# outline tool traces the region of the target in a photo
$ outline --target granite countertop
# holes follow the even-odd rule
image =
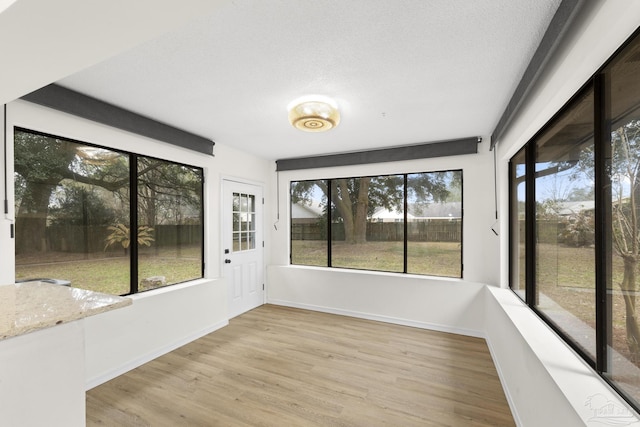
[[[112,310],[130,305],[133,301],[129,298],[116,296],[54,284],[36,281],[14,284],[0,285],[0,340],[16,336]]]

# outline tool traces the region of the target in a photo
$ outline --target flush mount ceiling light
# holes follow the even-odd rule
[[[336,103],[332,99],[321,96],[307,96],[297,99],[290,103],[288,107],[290,123],[297,129],[308,132],[321,132],[329,130],[337,126],[340,121],[340,115]]]

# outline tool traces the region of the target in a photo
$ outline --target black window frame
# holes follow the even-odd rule
[[[328,193],[326,196],[329,204],[332,205],[332,180],[349,179],[372,178],[394,176],[402,177],[404,190],[403,211],[404,218],[403,223],[403,271],[375,270],[363,268],[349,267],[337,267],[332,265],[332,229],[331,212],[334,208],[330,208],[327,217],[326,231],[327,237],[327,262],[324,266],[301,264],[294,264],[292,247],[293,243],[291,228],[293,224],[290,220],[289,233],[289,265],[312,266],[317,267],[364,271],[415,275],[431,277],[443,277],[457,279],[462,279],[464,274],[464,253],[463,249],[464,237],[464,169],[454,169],[434,170],[418,172],[392,173],[373,175],[342,177],[293,180],[289,182],[289,194],[291,194],[292,184],[296,182],[309,182],[326,181]],[[460,271],[459,276],[447,276],[443,275],[408,272],[408,223],[407,219],[408,209],[408,175],[436,173],[450,173],[448,172],[460,173],[460,202],[461,206],[460,227]],[[289,202],[289,217],[291,221],[293,204]]]
[[[202,217],[200,257],[201,261],[200,270],[200,276],[182,281],[165,285],[161,287],[164,288],[187,282],[204,278],[205,268],[205,238],[206,234],[205,229],[206,225],[204,220],[205,216],[204,207],[205,176],[203,167],[191,165],[184,163],[110,147],[105,146],[68,137],[35,130],[19,126],[14,126],[12,131],[24,132],[45,137],[68,141],[73,143],[95,148],[104,149],[129,157],[129,194],[130,210],[129,214],[130,224],[138,224],[138,159],[141,157],[198,170],[201,179],[200,184],[201,203],[200,204],[200,217]],[[145,292],[160,288],[154,288],[142,291],[138,291],[138,240],[137,236],[138,226],[130,228],[130,275],[129,292],[120,295],[126,296]]]
[[[583,358],[592,368],[596,369],[596,360],[599,356],[594,359],[556,323],[542,311],[538,309],[536,265],[537,260],[536,247],[537,236],[536,231],[537,226],[536,209],[536,159],[538,138],[551,128],[574,106],[574,102],[584,96],[592,87],[593,82],[589,81],[581,87],[545,125],[518,151],[516,155],[524,151],[526,172],[525,177],[525,242],[525,297],[524,302],[559,335],[569,344],[571,348]],[[509,224],[515,224],[513,205],[518,201],[513,199],[515,192],[509,192]],[[509,252],[510,263],[509,268],[509,284],[512,291],[513,263],[517,261],[517,257],[513,256],[511,246]],[[596,190],[600,187],[599,183],[603,182],[603,176],[596,176]],[[600,145],[600,141],[596,135],[594,130],[594,146]],[[511,227],[510,232],[510,245],[516,244],[511,240],[515,234]],[[514,170],[514,165],[510,159],[509,170]],[[596,274],[596,294],[599,287]],[[509,187],[513,189],[513,184],[510,177]],[[522,300],[522,295],[514,291],[517,296]],[[600,350],[597,346],[596,353]],[[596,199],[596,205],[600,199]],[[598,259],[596,254],[596,265]]]
[[[612,325],[613,304],[612,296],[607,287],[612,278],[612,264],[609,256],[612,252],[611,233],[611,187],[608,173],[611,154],[611,138],[607,114],[610,100],[607,73],[611,66],[625,49],[635,43],[640,45],[640,26],[544,125],[513,155],[508,164],[509,174],[509,288],[564,341],[607,383],[635,410],[640,412],[640,402],[629,394],[610,377],[610,358],[609,347],[613,336]],[[594,144],[595,210],[594,236],[595,244],[595,347],[596,353],[595,358],[590,355],[558,325],[536,308],[536,258],[535,247],[536,233],[535,160],[537,139],[569,111],[575,101],[592,87],[594,96],[593,107],[594,128],[593,133]],[[526,261],[525,284],[525,299],[513,289],[514,265],[519,259],[513,251],[514,239],[518,235],[513,228],[515,223],[514,203],[517,203],[517,197],[514,190],[513,173],[514,168],[513,159],[523,151],[525,155],[526,183],[525,210],[526,214],[525,227],[525,257]]]

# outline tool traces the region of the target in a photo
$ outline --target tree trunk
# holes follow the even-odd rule
[[[354,222],[354,218],[351,201],[350,202],[348,184],[346,179],[339,179],[334,181],[333,195],[333,201],[343,221],[345,236],[345,243],[355,243]],[[340,193],[336,190],[340,188]]]
[[[367,219],[369,196],[369,189],[371,178],[359,178],[358,194],[351,194],[347,179],[337,179],[332,190],[333,195],[333,202],[343,221],[345,236],[345,242],[351,244],[366,243]],[[355,203],[351,200],[355,196]]]
[[[631,358],[634,362],[640,359],[640,330],[638,323],[636,309],[636,271],[638,259],[637,256],[631,255],[623,256],[624,264],[624,273],[622,281],[620,285],[625,304],[626,320],[626,340],[628,348],[631,354]]]
[[[366,239],[367,225],[368,199],[369,187],[371,179],[369,178],[360,178],[359,191],[357,197],[356,207],[354,215],[354,243],[364,243],[368,240]]]
[[[632,361],[637,362],[640,358],[640,331],[638,325],[636,310],[636,293],[637,289],[636,278],[636,270],[639,257],[639,251],[638,242],[639,238],[638,207],[637,202],[640,191],[638,184],[638,173],[637,162],[634,158],[636,149],[631,147],[624,127],[620,127],[615,132],[621,140],[614,142],[613,152],[618,158],[617,162],[620,169],[628,180],[631,189],[628,201],[629,213],[625,215],[622,204],[623,200],[620,197],[616,208],[618,233],[613,233],[614,243],[617,250],[623,258],[624,268],[623,280],[620,284],[625,305],[626,339],[627,345],[630,352]]]

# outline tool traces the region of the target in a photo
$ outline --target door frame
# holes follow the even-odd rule
[[[220,187],[219,191],[220,197],[220,205],[219,209],[220,217],[219,259],[219,266],[220,276],[224,278],[224,251],[225,247],[224,234],[225,230],[224,217],[225,213],[224,188],[225,181],[229,181],[242,184],[255,186],[261,189],[263,201],[264,200],[265,188],[264,182],[256,181],[231,175],[220,175]],[[265,221],[265,203],[261,201],[262,205],[262,218],[257,222],[257,226],[262,226],[262,241],[260,245],[262,252],[262,264],[260,267],[262,271],[264,286],[262,304],[266,304],[267,298],[266,264],[265,253],[265,247],[261,245],[265,240],[266,236]],[[227,283],[226,291],[229,292],[229,284]]]

